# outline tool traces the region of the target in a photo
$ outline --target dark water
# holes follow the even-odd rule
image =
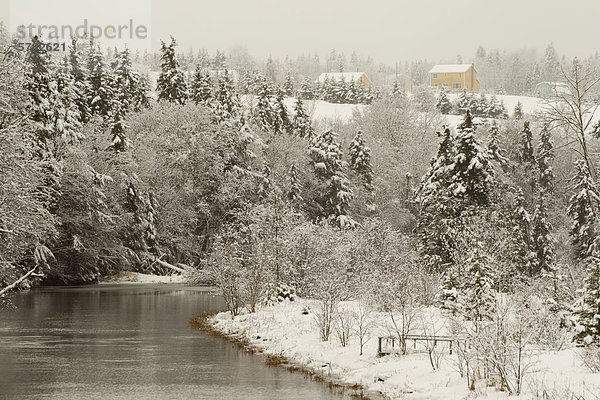
[[[14,311],[0,311],[0,398],[26,399],[39,398],[72,399],[342,399],[340,395],[323,384],[277,367],[267,367],[260,356],[245,353],[226,341],[196,332],[189,324],[190,318],[203,311],[215,311],[223,308],[222,300],[205,290],[174,285],[129,285],[125,286],[96,286],[72,288],[43,288],[15,294],[12,299],[18,309]]]

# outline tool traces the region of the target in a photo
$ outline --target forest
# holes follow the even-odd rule
[[[154,58],[140,69],[128,48],[105,53],[97,42],[73,39],[65,54],[37,51],[20,52],[5,30],[0,37],[0,294],[38,284],[90,284],[121,271],[148,272],[161,275],[184,269],[192,283],[215,286],[222,294],[231,316],[255,311],[258,306],[299,296],[320,301],[317,316],[321,338],[326,341],[344,318],[338,311],[339,302],[356,299],[378,310],[400,316],[396,332],[404,345],[417,309],[436,305],[457,322],[456,334],[471,336],[475,347],[464,350],[460,368],[469,385],[482,375],[519,394],[525,369],[519,363],[516,378],[509,366],[529,344],[553,349],[573,341],[584,348],[592,370],[600,371],[600,276],[598,163],[600,127],[595,114],[599,101],[597,58],[561,60],[548,48],[545,59],[550,67],[542,70],[532,62],[527,71],[552,74],[567,83],[571,92],[545,101],[543,109],[528,115],[520,105],[510,111],[495,95],[528,93],[523,77],[506,83],[500,76],[486,86],[491,96],[459,94],[455,99],[420,85],[409,95],[395,86],[366,91],[345,83],[314,85],[314,78],[299,71],[275,72],[272,59],[263,67],[250,64],[237,83],[226,70],[236,59],[219,52],[213,62],[183,67],[173,38],[162,44],[156,68],[160,70],[155,88],[149,74]],[[332,103],[367,104],[348,120],[311,118],[310,102],[316,99]],[[501,54],[478,49],[475,58],[482,60],[480,75],[490,77]],[[461,115],[458,126],[449,125],[446,114]],[[513,68],[523,68],[518,54],[513,56]],[[216,65],[226,66],[216,75],[208,72]],[[283,100],[294,97],[294,107],[289,110]]]

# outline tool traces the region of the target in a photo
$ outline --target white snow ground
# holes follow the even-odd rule
[[[306,305],[316,310],[317,304],[313,301],[299,299],[293,303],[286,302],[273,306],[260,308],[256,313],[237,316],[232,320],[228,312],[218,314],[210,320],[218,330],[225,334],[245,339],[268,355],[281,355],[298,365],[329,374],[349,384],[361,384],[368,390],[378,391],[392,399],[446,400],[482,398],[501,399],[508,397],[508,393],[499,391],[493,387],[477,387],[475,391],[469,391],[466,382],[455,369],[456,356],[446,354],[439,371],[433,371],[426,352],[418,348],[406,356],[393,356],[377,357],[377,335],[390,334],[385,326],[386,314],[379,314],[380,325],[364,349],[364,355],[360,356],[358,340],[355,335],[347,347],[341,347],[335,333],[329,342],[321,342],[313,312],[303,316],[302,311]],[[524,393],[518,399],[548,399],[563,400],[575,398],[586,399],[597,399],[600,392],[600,374],[592,374],[582,365],[577,356],[578,349],[571,347],[557,352],[549,351],[541,354],[535,370],[525,377]],[[341,305],[347,309],[357,308],[357,303],[345,302]],[[427,309],[428,315],[440,317],[438,309]],[[550,397],[540,397],[544,389]]]

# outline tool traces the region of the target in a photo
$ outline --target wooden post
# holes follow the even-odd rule
[[[382,353],[382,339],[384,338],[380,337],[378,339],[378,356],[381,357]]]

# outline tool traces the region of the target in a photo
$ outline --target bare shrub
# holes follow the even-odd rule
[[[600,346],[593,344],[582,348],[578,353],[578,357],[584,366],[594,373],[600,373]]]
[[[346,347],[348,345],[355,323],[355,316],[353,312],[343,307],[338,307],[335,311],[334,327],[339,340],[342,347]]]
[[[377,321],[374,314],[374,310],[370,307],[364,301],[359,301],[359,305],[357,310],[354,315],[355,319],[354,329],[353,330],[358,338],[360,347],[360,355],[363,355],[363,348],[365,344],[369,341],[373,332],[377,325]]]

